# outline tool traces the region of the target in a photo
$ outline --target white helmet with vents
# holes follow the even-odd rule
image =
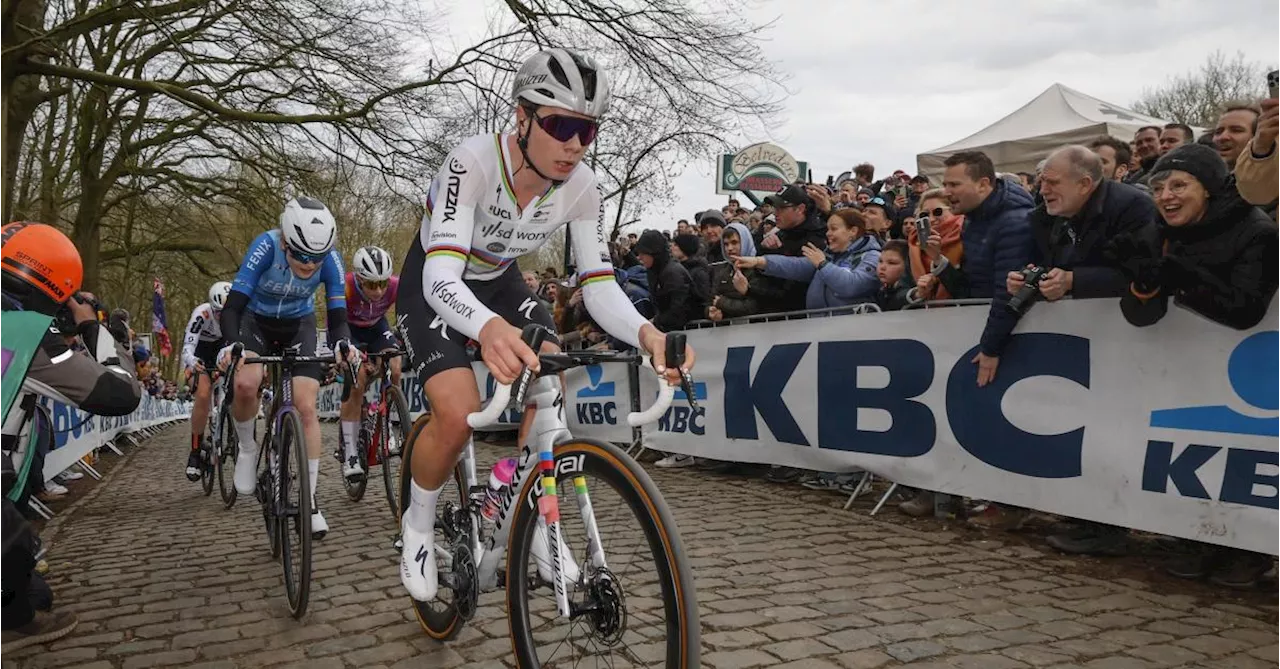
[[[522,100],[534,105],[556,107],[598,118],[607,112],[610,101],[610,88],[608,79],[593,59],[565,49],[555,48],[536,53],[526,61],[517,74],[513,88],[513,99],[517,104]]]
[[[280,218],[280,224],[283,240],[287,248],[301,254],[315,256],[323,255],[333,248],[336,241],[336,222],[332,214],[324,204],[317,200],[306,196],[300,196],[287,202]]]
[[[213,309],[220,310],[224,307],[232,287],[232,283],[225,281],[220,281],[213,284],[208,292],[209,303]]]
[[[356,276],[363,281],[376,282],[389,280],[393,273],[392,260],[390,254],[383,249],[375,246],[366,246],[356,250],[352,260],[352,268]]]

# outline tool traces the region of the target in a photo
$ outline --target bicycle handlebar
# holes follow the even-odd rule
[[[467,423],[473,430],[494,424],[511,403],[513,385],[517,390],[514,398],[517,404],[523,404],[524,398],[535,375],[533,371],[526,368],[522,370],[515,384],[497,384],[488,404],[479,411],[467,415]],[[641,412],[630,412],[626,418],[627,424],[633,428],[656,421],[671,406],[677,386],[664,383],[654,403],[647,409]],[[667,336],[665,356],[667,369],[679,369],[685,362],[686,335],[682,333],[672,333]],[[524,341],[537,351],[546,333],[539,326],[527,326],[523,334]],[[696,407],[691,380],[683,371],[681,384],[690,403]]]

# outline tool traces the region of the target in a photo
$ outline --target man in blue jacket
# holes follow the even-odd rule
[[[963,267],[950,266],[945,255],[939,255],[939,263],[946,266],[934,268],[934,274],[953,297],[991,298],[989,317],[980,340],[979,352],[971,361],[978,365],[977,386],[983,387],[994,380],[1001,354],[1017,321],[1017,316],[1006,307],[1010,296],[1006,288],[1007,277],[1010,272],[1023,269],[1031,260],[1032,246],[1029,217],[1035,205],[1030,194],[1006,180],[997,178],[992,161],[983,152],[971,151],[954,154],[946,160],[943,184],[953,212],[966,216],[965,227],[962,233]]]

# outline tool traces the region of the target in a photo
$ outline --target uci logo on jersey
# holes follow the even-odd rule
[[[587,385],[577,391],[576,396],[577,400],[576,405],[577,419],[580,424],[591,425],[616,425],[618,409],[616,399],[616,386],[614,381],[602,381],[604,368],[600,365],[589,365],[584,368],[587,374]]]
[[[1264,416],[1248,415],[1225,405],[1193,406],[1154,410],[1150,416],[1150,426],[1169,436],[1148,441],[1142,476],[1142,490],[1170,495],[1169,482],[1179,496],[1202,499],[1215,499],[1206,483],[1217,484],[1219,471],[1222,479],[1216,487],[1216,500],[1276,510],[1280,488],[1275,441],[1280,434],[1280,397],[1275,380],[1280,373],[1277,350],[1280,345],[1280,332],[1268,331],[1254,334],[1241,341],[1230,354],[1226,371],[1229,383],[1241,401]],[[1225,533],[1228,529],[1224,526],[1210,531]],[[1180,450],[1174,449],[1179,440],[1186,445]]]

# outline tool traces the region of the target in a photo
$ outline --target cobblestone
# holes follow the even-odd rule
[[[916,532],[885,518],[839,510],[844,499],[801,490],[782,505],[772,484],[715,477],[689,470],[649,470],[669,504],[693,564],[701,611],[703,666],[712,669],[779,667],[790,669],[1023,669],[1194,669],[1275,666],[1275,599],[1258,604],[1230,597],[1207,603],[1158,583],[1087,576],[1080,562],[960,531]],[[476,616],[451,643],[441,644],[424,636],[403,595],[389,539],[395,531],[376,471],[362,502],[346,499],[332,458],[322,458],[318,497],[332,531],[316,544],[310,613],[299,622],[288,615],[278,563],[270,557],[258,509],[243,498],[228,512],[181,476],[186,435],[179,426],[148,440],[109,476],[94,502],[61,518],[56,535],[47,538],[50,582],[59,606],[78,613],[82,624],[72,635],[49,646],[5,654],[2,669],[77,667],[92,669],[304,667],[309,669],[411,667],[498,669],[513,663],[503,595],[487,593]],[[600,666],[645,667],[661,665],[660,628],[649,628],[643,612],[633,616],[627,644],[635,654]],[[550,599],[536,599],[535,625],[547,622]],[[477,444],[482,465],[508,449]],[[109,537],[98,530],[105,517],[113,523]],[[554,625],[535,633],[556,640]],[[327,440],[337,431],[326,424]]]

